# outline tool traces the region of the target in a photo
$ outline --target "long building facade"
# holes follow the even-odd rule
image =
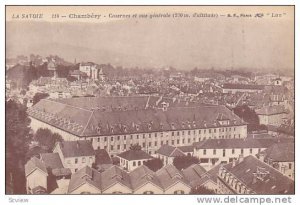
[[[139,144],[143,150],[150,154],[156,154],[156,152],[162,145],[166,144],[174,146],[180,146],[191,145],[195,142],[199,142],[208,139],[236,139],[247,138],[247,124],[230,110],[224,106],[206,105],[199,105],[189,102],[177,101],[173,99],[149,96],[142,96],[138,97],[110,97],[76,98],[60,100],[55,100],[43,99],[27,111],[31,119],[31,128],[35,131],[40,128],[48,128],[53,132],[60,134],[65,141],[84,140],[91,140],[94,149],[106,149],[112,157],[128,149],[132,144]]]

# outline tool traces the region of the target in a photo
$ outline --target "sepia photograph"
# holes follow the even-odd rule
[[[106,195],[246,195],[282,195],[286,196],[295,194],[295,6],[154,6],[139,6],[35,5],[29,6],[5,5],[5,181],[5,195],[76,195],[83,194]],[[198,203],[208,203],[205,198],[197,198]]]

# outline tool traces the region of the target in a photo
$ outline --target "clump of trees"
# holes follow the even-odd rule
[[[193,164],[197,164],[199,163],[199,159],[195,157],[191,156],[177,156],[179,157],[175,157],[173,161],[173,165],[178,169],[181,170],[186,168],[192,165]]]
[[[42,99],[44,99],[50,96],[49,95],[48,93],[36,93],[33,97],[33,105],[34,105],[40,101]]]
[[[261,130],[265,130],[267,129],[265,125],[260,125],[259,120],[259,118],[255,111],[247,106],[248,105],[241,105],[243,106],[238,106],[233,109],[234,113],[241,118],[246,122],[249,123],[247,127],[248,128],[248,132],[258,131]]]
[[[60,134],[56,133],[54,133],[50,130],[46,128],[39,128],[36,132],[34,136],[34,139],[38,142],[40,146],[45,147],[46,150],[51,151],[52,151],[56,143],[56,142],[60,142],[63,141],[62,136]]]
[[[25,106],[17,103],[11,100],[10,100],[5,103],[6,111],[5,119],[6,125],[5,135],[6,141],[6,150],[5,148],[6,156],[5,164],[7,184],[6,190],[10,190],[14,194],[26,194],[25,181],[24,166],[26,162],[25,157],[29,149],[29,145],[32,140],[32,136],[30,133],[30,120],[27,115]]]
[[[153,159],[147,161],[143,164],[146,166],[151,170],[155,172],[163,167],[163,161],[161,159],[157,158],[153,158]]]

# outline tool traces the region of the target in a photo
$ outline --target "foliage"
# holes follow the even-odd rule
[[[138,144],[134,144],[130,146],[130,150],[141,150],[141,146]]]
[[[244,120],[245,122],[249,123],[248,126],[248,131],[251,132],[256,130],[260,130],[265,128],[264,126],[260,126],[259,121],[258,115],[257,115],[253,109],[250,109],[247,105],[243,105],[241,106],[237,106],[237,107],[233,109],[234,113]]]
[[[194,187],[191,189],[190,194],[197,194],[208,195],[215,194],[215,193],[214,191],[203,186],[198,186]]]
[[[24,173],[25,157],[27,152],[29,148],[29,144],[31,141],[32,137],[29,133],[30,129],[29,124],[30,126],[30,120],[27,115],[26,111],[26,107],[11,100],[6,102],[6,114],[5,118],[6,126],[6,131],[5,135],[6,139],[6,179],[11,179],[11,182],[14,194],[21,194],[26,193],[25,186],[25,178]]]
[[[157,158],[154,158],[152,159],[145,162],[144,161],[144,165],[148,167],[150,169],[155,172],[161,168],[163,167],[163,161],[161,159]]]
[[[197,164],[199,163],[199,159],[195,157],[191,156],[177,156],[179,157],[175,157],[173,161],[173,165],[178,169],[181,170],[186,168],[192,165],[193,164]]]
[[[56,142],[61,141],[62,141],[62,136],[57,133],[52,133],[52,131],[46,128],[39,128],[36,132],[34,138],[35,136],[35,140],[42,146],[48,147],[47,148],[47,150],[51,152],[54,147]]]
[[[33,105],[34,105],[40,101],[42,99],[44,99],[50,96],[49,95],[48,93],[36,93],[33,98]]]

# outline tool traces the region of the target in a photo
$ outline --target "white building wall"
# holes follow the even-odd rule
[[[38,186],[45,187],[43,188],[47,189],[47,173],[45,173],[38,169],[37,169],[34,171],[26,177],[27,185],[27,192],[29,187],[32,191],[32,189]]]
[[[185,184],[181,182],[179,182],[174,185],[165,190],[164,194],[174,194],[175,191],[179,191],[180,190],[184,191],[184,194],[189,194],[191,190],[191,188]]]
[[[86,183],[82,185],[70,193],[68,194],[80,194],[89,192],[91,194],[101,194],[101,190],[100,190],[97,188],[87,183]]]
[[[144,194],[144,192],[151,191],[154,193],[152,194],[162,194],[165,192],[162,189],[156,186],[151,183],[148,183],[144,185],[133,192],[135,194]]]

